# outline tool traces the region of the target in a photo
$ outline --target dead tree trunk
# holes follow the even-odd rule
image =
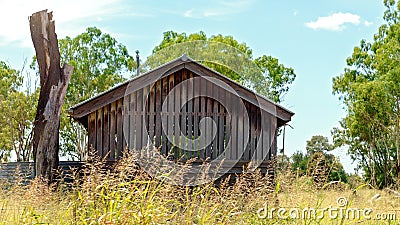
[[[40,82],[41,88],[34,125],[33,134],[33,151],[35,163],[35,175],[48,181],[52,182],[54,178],[54,171],[58,166],[59,160],[58,156],[59,150],[59,133],[60,115],[62,106],[70,78],[71,78],[73,67],[66,64],[61,68],[60,65],[60,56],[57,37],[55,30],[55,24],[52,18],[52,13],[47,13],[47,10],[34,13],[30,18],[30,25],[31,35],[35,50],[40,74]]]

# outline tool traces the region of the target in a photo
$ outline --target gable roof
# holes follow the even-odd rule
[[[282,121],[278,124],[282,125],[290,121],[294,113],[285,108],[262,95],[256,93],[238,83],[219,73],[197,62],[185,55],[182,56],[143,74],[116,86],[98,95],[71,107],[68,111],[71,117],[83,123],[87,122],[87,115],[106,105],[124,97],[128,86],[130,90],[137,90],[147,86],[166,76],[183,69],[187,69],[200,76],[208,76],[220,79],[224,82],[229,83],[231,87],[235,90],[237,95],[251,103],[272,114]],[[271,107],[277,108],[275,111],[271,112]]]

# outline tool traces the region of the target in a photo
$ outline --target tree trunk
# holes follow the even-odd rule
[[[57,37],[55,31],[55,24],[52,18],[52,13],[47,13],[47,10],[34,13],[30,18],[30,25],[31,35],[34,46],[39,67],[41,88],[34,125],[33,134],[33,151],[35,163],[35,175],[48,181],[52,182],[54,178],[54,170],[57,169],[59,160],[58,156],[59,148],[59,131],[60,115],[62,106],[70,78],[74,67],[65,64],[61,69],[60,64],[60,56]]]

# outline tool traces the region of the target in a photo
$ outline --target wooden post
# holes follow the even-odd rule
[[[39,67],[41,88],[33,130],[33,151],[35,163],[35,175],[48,181],[52,182],[54,178],[54,171],[58,166],[60,115],[62,106],[70,78],[71,78],[73,67],[65,63],[61,69],[60,64],[60,56],[57,37],[55,31],[55,23],[52,19],[52,13],[47,13],[47,9],[35,13],[29,18],[30,24],[31,37],[33,42]]]

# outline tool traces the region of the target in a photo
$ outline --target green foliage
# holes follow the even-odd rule
[[[295,173],[299,172],[300,173],[297,175],[303,176],[301,175],[306,175],[307,171],[308,161],[309,159],[306,154],[304,154],[300,151],[296,151],[291,157],[292,169]]]
[[[341,123],[341,128],[335,128],[333,131],[335,146],[347,145],[349,154],[360,162],[365,172],[366,179],[378,187],[388,186],[397,182],[400,170],[400,119],[400,67],[398,63],[400,59],[400,25],[399,2],[385,0],[384,3],[387,8],[384,17],[386,23],[382,25],[374,36],[374,40],[371,44],[364,40],[360,41],[360,46],[355,47],[352,56],[347,59],[347,66],[344,70],[344,74],[333,78],[333,93],[338,95],[343,102],[348,113]]]
[[[340,162],[333,154],[328,154],[329,151],[333,150],[334,146],[328,142],[328,138],[320,135],[314,135],[311,139],[307,141],[306,148],[307,152],[308,153],[304,154],[300,151],[296,152],[291,156],[292,170],[294,172],[301,176],[303,175],[316,176],[326,176],[326,181],[338,181],[347,182],[348,178],[343,166]]]
[[[293,68],[289,68],[284,66],[284,65],[279,63],[278,59],[274,58],[271,56],[267,56],[263,55],[263,56],[256,58],[254,61],[259,67],[264,75],[263,78],[266,80],[263,82],[257,83],[258,85],[254,89],[259,93],[267,93],[264,94],[276,102],[281,102],[283,97],[289,90],[289,86],[294,80],[296,76]],[[254,82],[258,82],[256,79]]]
[[[328,138],[321,135],[314,135],[316,136],[312,136],[312,138],[306,142],[306,146],[307,154],[310,155],[314,154],[316,152],[320,152],[329,151],[333,149],[333,146],[329,143]]]
[[[18,87],[23,84],[22,83],[22,78],[19,73],[19,72],[14,69],[10,68],[5,62],[1,61],[0,62],[0,88],[0,93],[2,97],[7,96],[8,93],[15,91],[17,91]]]
[[[4,62],[0,61],[0,161],[7,161],[9,158],[12,151],[14,152],[17,158],[17,161],[28,161],[31,157],[31,148],[30,144],[31,138],[31,130],[32,130],[35,113],[35,106],[37,101],[38,93],[36,92],[30,93],[30,87],[25,87],[26,91],[20,91],[23,87],[23,78],[20,71],[11,68]]]
[[[152,56],[147,59],[146,63],[147,69],[152,69],[185,54],[235,81],[242,84],[255,91],[277,102],[281,102],[285,93],[289,90],[289,86],[294,80],[296,76],[293,69],[285,66],[279,63],[278,59],[266,55],[253,59],[252,49],[244,43],[240,43],[231,36],[216,35],[209,37],[202,31],[188,35],[185,33],[177,33],[173,31],[166,31],[164,35],[162,42],[154,48]]]
[[[5,108],[8,104],[9,100],[8,95],[16,91],[18,87],[22,82],[17,71],[11,68],[4,62],[0,61],[0,102],[2,107],[0,107],[0,161],[5,160],[8,158],[11,149],[13,144],[11,138],[11,128],[8,124],[8,118],[6,112],[6,108]]]
[[[61,118],[60,131],[62,153],[79,158],[82,152],[87,150],[83,140],[86,134],[83,128],[76,123],[73,123],[67,115],[66,111],[72,106],[107,90],[126,79],[135,70],[136,66],[134,58],[128,52],[127,48],[108,34],[102,33],[100,29],[93,27],[89,27],[85,32],[73,38],[69,37],[59,40],[59,45],[61,58],[61,62],[65,62],[75,67],[68,88]]]
[[[329,173],[329,181],[341,181],[345,183],[349,182],[348,181],[348,176],[339,160],[337,160],[332,154],[330,158],[333,159],[329,161],[330,170]]]
[[[66,62],[74,67],[73,75],[69,84],[65,102],[70,105],[75,104],[94,96],[125,80],[124,75],[129,74],[135,69],[134,57],[130,56],[126,47],[122,44],[118,43],[116,39],[94,27],[89,27],[85,32],[73,38],[67,37],[64,39],[59,40],[59,45],[61,58],[61,62]]]

